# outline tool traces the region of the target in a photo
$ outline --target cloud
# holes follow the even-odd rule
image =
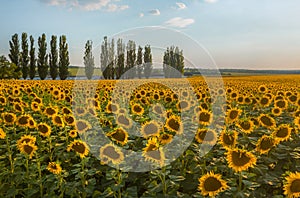
[[[175,4],[179,7],[176,8],[179,10],[186,9],[187,7],[184,3],[178,2]]]
[[[67,9],[69,10],[78,9],[86,11],[90,11],[103,10],[110,12],[114,12],[116,11],[128,9],[130,7],[127,5],[118,5],[114,3],[110,3],[113,1],[114,2],[119,2],[122,0],[39,0],[42,2],[46,3],[47,5],[54,6],[61,6],[69,8]]]
[[[185,19],[180,17],[177,17],[173,18],[165,22],[166,25],[168,26],[180,28],[183,28],[190,25],[194,23],[195,21],[194,19],[190,18]]]
[[[215,3],[219,0],[203,0],[207,3]]]
[[[140,13],[139,16],[140,18],[144,17],[144,13]]]
[[[155,15],[156,16],[160,15],[160,11],[157,9],[152,9],[154,10],[150,10],[149,12],[151,15]]]

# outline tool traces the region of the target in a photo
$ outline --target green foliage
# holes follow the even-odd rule
[[[14,63],[10,63],[5,57],[6,56],[0,56],[0,79],[10,79],[14,78],[15,79],[19,78],[21,71],[18,72],[20,73],[16,73],[15,71],[17,67]]]
[[[21,69],[20,64],[20,47],[19,43],[18,34],[14,34],[11,41],[9,41],[10,50],[8,51],[10,51],[9,55],[8,55],[12,63],[13,63],[17,66],[15,70],[16,73],[20,74],[19,79],[21,77],[21,73],[20,73]]]
[[[25,80],[28,76],[29,67],[28,69],[29,60],[29,57],[28,52],[29,54],[28,46],[27,33],[23,32],[25,33],[22,33],[22,45],[21,60],[22,72],[22,76]]]
[[[84,63],[85,67],[85,73],[87,78],[90,79],[92,78],[94,72],[94,68],[95,64],[94,61],[94,57],[92,53],[92,42],[93,41],[89,40],[86,42],[85,49]]]
[[[150,45],[146,45],[145,47],[144,56],[144,74],[147,79],[151,76],[152,70],[153,69],[152,60],[151,48]]]
[[[55,80],[57,78],[58,74],[58,58],[57,41],[57,36],[52,35],[51,41],[50,44],[51,48],[51,52],[49,56],[50,75],[53,80]]]
[[[135,77],[136,75],[135,60],[136,62],[136,54],[135,49],[136,51],[136,45],[134,41],[130,40],[129,40],[127,44],[127,54],[126,65],[126,69],[125,67],[126,72],[129,71],[127,75],[126,74],[127,78],[131,79]]]
[[[114,79],[115,72],[114,65],[115,60],[114,59],[114,39],[111,40],[111,42],[109,42],[106,36],[105,36],[101,46],[101,52],[100,56],[101,60],[101,68],[103,76],[106,79]]]
[[[164,74],[166,78],[180,78],[184,72],[184,58],[182,49],[181,52],[178,47],[171,46],[169,49],[168,47],[165,53],[164,52],[163,62],[163,66]]]
[[[47,45],[46,40],[46,35],[44,34],[43,33],[42,37],[39,37],[38,42],[39,49],[38,56],[37,67],[38,65],[38,73],[41,80],[43,80],[47,77],[48,73],[49,66],[48,65]]]
[[[66,40],[66,36],[64,35],[63,34],[60,38],[59,55],[60,58],[59,63],[59,75],[61,80],[65,80],[68,77],[69,73],[68,68],[70,64],[69,59],[68,45]]]
[[[137,66],[137,73],[139,80],[142,76],[143,68],[143,56],[142,51],[143,49],[140,45],[138,49],[136,64]]]
[[[31,35],[30,37],[30,56],[29,71],[29,75],[30,79],[33,79],[35,77],[36,71],[36,61],[35,54],[34,39]]]
[[[116,69],[116,79],[120,79],[123,74],[124,74],[125,70],[125,45],[122,40],[123,39],[118,39],[117,44],[117,55],[116,66],[115,71]]]

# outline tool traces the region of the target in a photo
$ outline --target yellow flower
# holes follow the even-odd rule
[[[27,143],[32,142],[30,143],[35,144],[36,140],[36,137],[35,137],[31,135],[23,135],[17,142],[17,146],[20,151],[21,147],[21,146],[24,142]]]
[[[163,133],[165,134],[161,134],[158,138],[158,139],[161,144],[166,144],[170,143],[173,139],[173,136],[171,134]]]
[[[132,126],[132,120],[129,118],[124,114],[118,114],[117,117],[116,122],[118,125],[128,129],[129,128],[133,127]]]
[[[86,131],[92,128],[89,122],[85,120],[77,120],[75,124],[75,127],[78,133],[81,134],[85,133]]]
[[[260,154],[264,154],[269,152],[273,146],[275,146],[276,143],[274,138],[271,136],[263,135],[258,141],[256,145],[256,149]]]
[[[212,121],[213,117],[212,113],[207,110],[203,109],[204,110],[201,110],[197,116],[199,123],[205,126],[209,125]]]
[[[4,139],[6,137],[6,133],[4,132],[2,128],[0,128],[0,139]]]
[[[198,143],[202,143],[211,145],[215,145],[217,141],[217,136],[218,136],[216,132],[214,130],[208,129],[201,129],[199,128],[196,134],[195,138]]]
[[[16,115],[12,113],[3,113],[2,116],[5,124],[8,125],[13,125],[15,123],[16,119]]]
[[[239,120],[237,124],[242,131],[247,134],[250,134],[253,130],[254,129],[254,125],[252,121],[250,120]]]
[[[106,145],[100,148],[100,158],[103,163],[106,164],[110,161],[114,164],[120,164],[124,159],[124,155],[121,150],[117,148],[117,147],[110,143],[111,144],[106,144]]]
[[[155,121],[149,121],[151,122],[147,122],[143,124],[141,128],[141,132],[145,138],[147,138],[151,136],[158,136],[160,131],[160,125]]]
[[[68,145],[67,151],[73,150],[80,155],[81,158],[83,158],[87,156],[89,152],[89,150],[88,145],[84,142],[80,140],[74,140],[73,142]]]
[[[35,144],[31,142],[24,142],[20,145],[20,149],[21,153],[26,154],[24,155],[29,155],[29,159],[31,159],[33,156],[36,150],[38,149],[37,146],[33,145]]]
[[[182,134],[183,132],[183,125],[181,121],[179,116],[178,116],[173,115],[168,118],[167,119],[165,125],[165,126],[169,131],[174,132],[177,134]]]
[[[238,120],[239,117],[242,111],[241,110],[236,108],[234,108],[230,109],[227,113],[227,120],[229,123],[236,122],[234,121]]]
[[[198,179],[200,184],[199,183],[198,190],[202,192],[200,193],[204,196],[206,196],[208,195],[212,197],[213,197],[224,191],[229,188],[226,181],[221,178],[222,176],[219,174],[215,174],[212,171],[210,172]]]
[[[112,138],[113,140],[122,145],[125,145],[128,141],[128,134],[126,130],[125,132],[125,130],[121,128],[118,128],[113,131],[107,134],[107,136]]]
[[[137,104],[134,104],[131,106],[131,110],[133,114],[139,115],[143,115],[144,111],[144,109],[140,104],[136,103]]]
[[[57,175],[61,173],[62,172],[62,168],[61,168],[60,164],[53,162],[49,162],[48,167],[47,165],[47,170],[48,170],[52,173]]]
[[[276,121],[270,116],[265,114],[261,114],[258,119],[260,123],[261,126],[268,128],[272,128],[276,126]]]
[[[285,124],[281,124],[272,134],[276,139],[279,142],[283,141],[287,141],[290,137],[292,129],[289,125]]]
[[[219,139],[221,145],[226,149],[230,148],[234,148],[236,144],[238,136],[238,133],[235,131],[225,131],[225,130],[221,132]]]
[[[51,133],[51,128],[48,124],[44,123],[39,123],[41,124],[38,124],[37,128],[40,133],[40,135],[45,136],[43,137],[48,137]]]
[[[254,164],[255,166],[257,160],[255,156],[251,153],[245,150],[244,150],[236,148],[234,149],[229,149],[227,153],[226,154],[226,158],[229,164],[229,167],[233,169],[233,170],[237,172],[241,171],[246,170],[250,167],[254,167]]]
[[[288,198],[299,197],[300,197],[300,173],[298,172],[294,172],[296,173],[290,173],[286,178],[285,176],[286,183],[285,183],[283,188],[284,192],[284,195],[287,195]]]

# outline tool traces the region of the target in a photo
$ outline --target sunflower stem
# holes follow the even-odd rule
[[[5,137],[6,141],[6,144],[8,152],[9,162],[10,160],[11,173],[14,173],[14,162],[12,157],[12,153],[9,142],[8,136]]]
[[[86,197],[85,184],[86,183],[84,170],[85,168],[85,159],[83,159],[85,158],[81,159],[81,178],[82,182],[83,192],[82,197],[85,198]]]
[[[30,181],[29,174],[29,156],[26,156],[26,161],[25,165],[26,169],[26,177],[28,181]],[[30,184],[28,184],[28,188],[30,188]]]
[[[58,174],[59,184],[60,196],[58,197],[63,198],[64,196],[64,191],[62,187],[64,186],[62,186],[63,182],[63,178],[61,174],[61,173]]]
[[[39,184],[40,188],[40,194],[42,198],[43,196],[43,189],[42,178],[41,169],[41,165],[39,157],[37,155],[37,166],[39,175],[39,179],[40,185]]]
[[[51,135],[48,136],[49,147],[49,151],[50,157],[49,155],[50,161],[52,161],[52,154],[51,149],[52,151],[52,146]]]
[[[239,172],[239,179],[238,192],[241,192],[242,190],[242,172],[243,171]]]
[[[166,174],[166,167],[165,165],[162,169],[162,175],[161,182],[162,180],[163,193],[165,197],[167,195],[167,191],[166,180],[165,182],[166,176],[165,178]]]

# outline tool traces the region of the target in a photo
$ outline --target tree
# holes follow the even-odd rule
[[[126,65],[125,72],[129,71],[130,70],[126,76],[131,79],[132,77],[133,79],[136,75],[136,68],[134,67],[135,65],[136,58],[136,54],[135,49],[136,51],[136,45],[134,41],[130,40],[129,40],[127,44],[127,54]]]
[[[143,48],[140,46],[139,45],[138,50],[136,63],[137,67],[137,74],[139,79],[141,79],[142,75],[143,67],[143,59],[142,55],[143,56],[142,52]]]
[[[168,47],[165,53],[164,52],[163,63],[163,69],[165,78],[170,78],[171,69],[170,66],[170,52]]]
[[[114,55],[115,57],[114,53],[115,55],[114,46],[114,40],[113,38],[109,44],[108,53],[108,79],[114,79],[115,70],[114,65],[114,59],[115,61]]]
[[[108,74],[108,44],[107,37],[105,36],[101,46],[101,51],[100,55],[101,67],[102,74],[105,79],[107,79],[109,75]]]
[[[116,79],[120,79],[124,73],[125,71],[125,45],[122,40],[122,39],[119,38],[117,42],[117,54],[116,69],[115,67],[116,73]]]
[[[151,49],[150,45],[146,45],[145,47],[144,54],[144,74],[147,79],[151,76],[152,70],[153,69],[152,62],[152,58]]]
[[[19,74],[14,71],[18,68],[17,67],[14,63],[10,63],[6,58],[5,56],[0,56],[0,79],[10,79],[15,78],[15,79],[19,77]]]
[[[35,77],[36,71],[36,63],[35,52],[34,43],[34,39],[31,35],[30,37],[30,59],[29,74],[30,79],[33,79]]]
[[[18,34],[14,34],[12,37],[12,39],[13,40],[9,41],[10,48],[10,52],[9,55],[8,55],[12,63],[16,64],[15,73],[19,75],[18,79],[19,77],[20,79],[21,74],[20,59],[20,47],[19,43]]]
[[[38,73],[41,80],[43,80],[47,77],[48,73],[49,66],[48,65],[47,45],[46,40],[46,35],[44,34],[43,33],[41,38],[40,36],[38,39],[38,46],[39,46],[37,66],[38,66]]]
[[[57,36],[52,35],[51,42],[50,40],[51,51],[49,55],[49,59],[50,73],[51,78],[54,80],[57,78],[58,74],[58,58],[57,41]]]
[[[28,76],[28,74],[29,68],[28,70],[29,58],[29,51],[28,46],[27,33],[23,32],[25,33],[22,33],[22,45],[21,60],[22,72],[22,76],[25,80]]]
[[[164,74],[166,78],[180,78],[184,72],[184,59],[183,52],[181,49],[180,51],[178,47],[171,46],[169,49],[168,47],[164,54],[163,61],[163,66]]]
[[[59,75],[61,80],[65,80],[68,77],[69,73],[68,68],[70,64],[69,59],[68,45],[66,40],[66,36],[65,35],[61,35],[63,36],[60,36],[59,56],[60,60],[59,61]]]
[[[85,49],[84,63],[85,67],[85,73],[87,78],[90,79],[92,78],[94,71],[94,66],[95,66],[94,62],[94,58],[92,52],[92,42],[93,41],[89,40],[86,42]]]

